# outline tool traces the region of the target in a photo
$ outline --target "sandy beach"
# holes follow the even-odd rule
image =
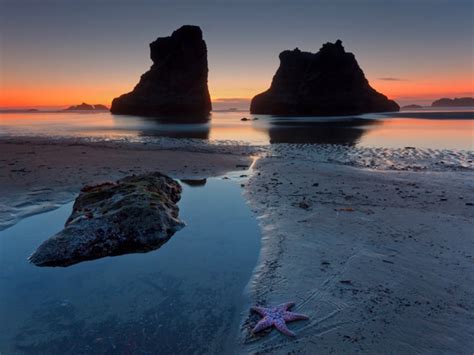
[[[474,187],[471,152],[427,151],[410,149],[393,151],[330,146],[275,145],[266,147],[203,145],[183,140],[183,145],[156,146],[113,142],[93,143],[82,140],[61,140],[6,138],[0,141],[1,159],[1,227],[5,228],[29,215],[53,208],[73,199],[82,185],[115,179],[127,175],[157,170],[179,179],[201,179],[243,170],[250,178],[242,183],[242,191],[261,227],[262,248],[258,265],[247,289],[248,296],[253,304],[270,305],[290,301],[296,302],[296,310],[309,316],[310,320],[291,324],[290,328],[298,333],[295,339],[288,338],[274,330],[256,337],[249,332],[258,317],[243,309],[239,353],[446,353],[469,354],[474,346],[473,316],[474,298],[473,276],[474,242],[472,238],[474,210]],[[394,159],[388,165],[387,153]],[[257,162],[249,169],[255,156]]]
[[[243,329],[245,353],[400,353],[446,353],[469,354],[474,347],[473,316],[473,249],[474,185],[471,172],[398,171],[367,169],[318,162],[302,152],[300,158],[267,157],[258,161],[245,193],[259,219],[263,235],[260,262],[251,284],[251,294],[255,304],[273,304],[292,301],[297,302],[296,310],[309,316],[311,320],[292,325],[298,334],[297,339],[289,339],[275,332],[262,337],[254,337],[248,331],[257,319],[251,315]]]

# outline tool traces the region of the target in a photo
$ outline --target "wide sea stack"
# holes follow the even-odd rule
[[[250,110],[255,114],[332,116],[337,115],[350,115],[377,112],[400,111],[397,103],[391,100],[371,87],[353,54],[346,52],[340,40],[333,43],[325,43],[318,53],[303,52],[298,49],[292,51],[287,50],[280,53],[280,65],[274,77],[270,89],[252,98]]]
[[[67,266],[84,261],[110,256],[149,251],[160,248],[177,231],[185,225],[178,217],[179,208],[176,204],[179,201],[182,189],[178,182],[160,173],[151,173],[143,175],[126,177],[115,182],[110,182],[92,186],[85,186],[81,191],[74,204],[72,214],[68,219],[63,230],[42,243],[29,259],[33,263],[38,266]]]
[[[148,116],[193,115],[208,115],[212,107],[208,87],[208,67],[206,43],[203,39],[201,29],[197,26],[186,25],[173,32],[170,37],[159,38],[150,44],[150,53],[153,64],[148,72],[143,74],[132,92],[124,94],[112,101],[111,112],[115,114],[124,114]]]

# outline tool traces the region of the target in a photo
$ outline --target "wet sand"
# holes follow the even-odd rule
[[[251,151],[238,151],[234,154],[229,153],[227,149],[215,149],[211,146],[187,146],[176,147],[171,145],[165,149],[141,144],[122,144],[117,142],[101,143],[97,142],[93,143],[82,140],[51,140],[39,138],[23,139],[0,139],[0,231],[26,216],[50,210],[74,199],[83,185],[113,180],[129,175],[153,171],[160,171],[174,178],[193,179],[201,179],[213,176],[218,176],[233,170],[246,170],[251,163]]]
[[[176,178],[197,179],[224,174],[230,171],[247,169],[254,155],[260,155],[247,182],[243,183],[243,191],[261,226],[263,238],[259,264],[248,289],[250,299],[257,304],[273,304],[292,300],[297,302],[296,310],[309,315],[311,320],[289,324],[297,333],[296,339],[289,339],[274,330],[262,337],[254,337],[248,332],[258,319],[243,309],[242,342],[241,353],[459,353],[471,353],[474,346],[474,241],[471,234],[474,229],[474,188],[472,151],[401,149],[365,149],[340,146],[276,145],[268,147],[215,146],[185,140],[182,145],[152,146],[140,144],[70,142],[18,139],[0,139],[1,222],[4,227],[27,215],[72,199],[83,184],[114,179],[134,173],[157,170]]]
[[[292,153],[271,155],[258,161],[246,190],[246,195],[259,219],[263,235],[260,263],[250,287],[252,300],[258,304],[277,304],[289,301],[297,302],[296,311],[309,315],[311,320],[295,322],[289,327],[297,332],[297,339],[289,339],[274,330],[263,337],[252,336],[249,332],[259,317],[248,316],[241,332],[245,342],[242,353],[370,353],[445,353],[470,354],[474,346],[474,238],[474,181],[472,171],[395,171],[357,168],[338,164],[321,162],[321,158],[300,151],[298,156]]]

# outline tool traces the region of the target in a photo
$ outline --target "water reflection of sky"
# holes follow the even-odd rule
[[[208,180],[190,181],[183,185],[183,196],[180,202],[180,215],[187,225],[158,250],[142,254],[131,254],[85,262],[65,268],[39,268],[28,263],[27,258],[42,241],[61,229],[70,212],[72,203],[54,211],[31,217],[0,233],[0,353],[57,354],[93,354],[228,353],[237,334],[240,321],[240,311],[244,308],[243,291],[257,262],[260,236],[257,223],[243,199],[239,185],[231,181],[213,178]]]
[[[42,135],[92,137],[113,139],[118,138],[136,139],[158,137],[191,138],[214,141],[229,140],[240,141],[252,144],[286,143],[319,144],[323,143],[383,147],[399,147],[412,146],[425,148],[474,149],[474,112],[467,110],[438,111],[424,111],[402,112],[391,114],[372,114],[355,117],[277,117],[262,115],[251,115],[247,112],[214,112],[208,120],[197,120],[164,118],[160,119],[131,116],[121,116],[104,113],[87,114],[83,113],[30,113],[0,114],[0,135]],[[241,121],[241,117],[257,118],[259,120]]]

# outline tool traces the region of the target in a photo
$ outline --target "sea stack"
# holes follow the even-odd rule
[[[266,91],[252,98],[250,112],[256,114],[291,115],[312,115],[323,116],[350,115],[377,112],[399,111],[398,104],[372,88],[358,64],[353,54],[345,51],[340,39],[333,43],[325,43],[318,53],[302,52],[297,48],[293,51],[287,50],[280,53],[280,65],[272,81],[271,87]]]
[[[149,71],[142,75],[139,82],[132,91],[114,99],[111,106],[111,112],[115,114],[124,114],[148,116],[187,115],[208,115],[212,107],[207,83],[208,77],[207,49],[200,27],[196,26],[186,25],[173,32],[171,36],[159,38],[150,44],[150,55],[153,63]]]

